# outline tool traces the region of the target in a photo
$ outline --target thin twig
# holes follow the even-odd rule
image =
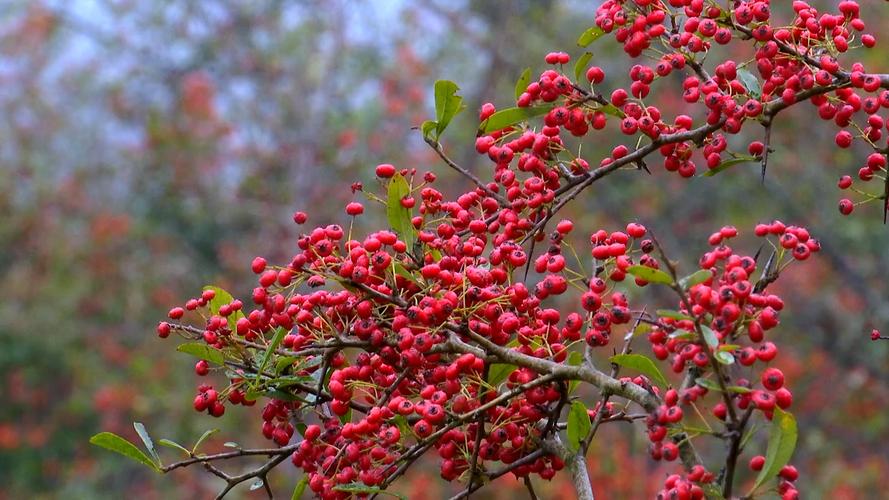
[[[433,139],[426,137],[424,140],[448,166],[468,179],[484,191],[489,196],[495,199],[502,208],[507,208],[512,206],[502,195],[493,191],[476,176],[463,167],[459,165],[447,156],[442,149],[441,144]]]

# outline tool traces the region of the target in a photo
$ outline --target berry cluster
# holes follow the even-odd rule
[[[731,10],[703,0],[608,0],[597,8],[595,25],[581,40],[612,33],[631,57],[654,54],[654,65],[638,64],[629,69],[630,86],[599,93],[607,75],[600,66],[579,66],[575,79],[587,77],[583,86],[561,70],[571,56],[555,51],[544,58],[552,67],[519,88],[516,107],[498,111],[492,103],[482,105],[475,149],[494,163],[490,182],[480,180],[445,156],[438,139],[445,119],[422,126],[425,139],[445,162],[476,185],[452,199],[436,188],[436,174],[382,164],[375,167],[377,191],[355,182],[351,190],[369,201],[351,201],[345,208],[350,225],[321,224],[302,231],[290,261],[274,264],[259,256],[251,264],[258,283],[245,303],[214,287],[174,309],[156,331],[161,338],[176,332],[194,342],[186,350],[203,358],[194,368],[198,377],[222,372],[227,384],[220,391],[202,383],[193,407],[219,417],[228,403],[249,406],[264,397],[261,432],[306,473],[308,487],[320,498],[347,498],[352,492],[384,490],[427,450],[438,453],[441,478],[467,482],[467,494],[501,474],[552,479],[604,423],[644,421],[653,460],[682,461],[686,474],[666,478],[662,498],[701,498],[712,487],[731,498],[734,469],[750,419],[780,419],[793,402],[782,371],[773,364],[780,350],[773,341],[784,301],[766,288],[792,263],[806,260],[821,247],[805,228],[774,222],[753,229],[771,250],[769,259],[737,252],[729,245],[739,232],[729,225],[712,234],[695,272],[682,278],[647,227],[634,222],[617,231],[583,232],[591,250],[578,253],[574,222],[564,219],[550,226],[559,210],[594,182],[623,167],[647,169],[645,158],[660,154],[665,169],[690,178],[702,162],[713,174],[739,161],[768,161],[769,140],[749,142],[746,155],[730,151],[728,138],[754,120],[768,127],[780,111],[806,99],[818,106],[819,115],[842,128],[836,143],[847,148],[857,139],[875,149],[859,173],[860,180],[886,179],[886,151],[879,148],[889,100],[889,77],[867,73],[857,62],[846,72],[836,57],[858,45],[873,46],[854,1],[839,2],[837,13],[820,13],[804,1],[793,1],[793,18],[787,25],[773,24],[769,1],[730,1]],[[731,451],[725,465],[708,468],[691,454],[685,419],[705,400]],[[620,136],[638,146],[615,145],[606,157],[592,162],[569,150],[570,137],[583,137],[617,119]],[[687,105],[703,104],[698,124],[690,113],[671,116],[650,103],[656,81],[683,71],[681,95]],[[631,307],[626,290],[663,284],[679,296],[676,311]],[[704,64],[711,46],[741,39],[750,41],[749,62],[720,60],[709,74]],[[367,202],[384,206],[390,228],[358,235]],[[619,335],[625,340],[609,374],[598,370],[595,357]],[[788,464],[778,474],[777,492],[795,499],[797,470]],[[588,410],[575,384],[582,381],[599,389],[598,401]],[[655,360],[633,352],[633,337],[644,332]],[[671,383],[656,366],[659,360],[687,381]],[[308,214],[298,211],[292,218],[297,225],[308,224]],[[764,457],[751,459],[751,469],[763,468]],[[850,213],[855,202],[843,200],[840,210]],[[645,375],[621,375],[622,368],[642,371]],[[887,198],[858,191],[869,201]],[[848,176],[839,187],[854,190]]]

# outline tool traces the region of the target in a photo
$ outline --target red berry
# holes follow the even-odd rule
[[[844,130],[837,133],[835,137],[835,143],[841,148],[848,148],[852,144],[853,138],[852,134]]]
[[[381,164],[376,167],[375,174],[376,172],[377,177],[384,178],[390,178],[394,176],[396,172],[396,170],[394,166],[390,164]]]
[[[364,208],[362,204],[358,202],[350,202],[346,207],[346,213],[351,216],[356,216],[361,214],[364,212]]]
[[[264,258],[260,257],[256,257],[252,262],[251,267],[252,271],[256,274],[260,274],[266,269],[267,262]]]
[[[756,471],[760,471],[763,467],[765,463],[765,457],[761,455],[756,455],[751,458],[749,462],[749,466],[751,470]]]
[[[171,329],[171,324],[164,322],[160,322],[157,327],[157,333],[160,338],[166,338],[170,335]]]
[[[566,234],[570,232],[573,228],[573,222],[569,220],[562,220],[558,223],[556,228],[558,232],[562,234]]]
[[[199,360],[195,366],[195,373],[200,376],[206,376],[209,372],[209,363],[205,360]]]
[[[777,368],[771,367],[762,372],[761,381],[766,389],[773,391],[777,390],[784,385],[784,376],[782,371]]]
[[[171,319],[176,320],[181,319],[184,315],[185,310],[181,307],[176,307],[171,309],[168,313],[168,317]]]

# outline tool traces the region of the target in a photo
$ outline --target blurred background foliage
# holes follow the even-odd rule
[[[431,84],[440,77],[458,82],[470,108],[448,130],[445,147],[462,164],[478,170],[489,166],[472,151],[476,109],[487,100],[509,107],[515,81],[525,66],[541,72],[545,52],[565,49],[577,56],[575,37],[591,24],[596,2],[565,0],[438,0],[360,1],[8,0],[0,2],[0,351],[0,498],[204,498],[219,490],[217,480],[200,470],[182,470],[163,478],[87,444],[88,436],[105,429],[135,438],[130,422],[142,420],[154,435],[191,443],[210,426],[223,429],[209,448],[231,439],[259,444],[258,410],[238,409],[215,421],[190,409],[194,390],[193,361],[155,337],[154,327],[168,309],[213,282],[244,296],[253,286],[248,263],[255,254],[283,261],[292,254],[298,232],[289,219],[294,209],[308,210],[314,223],[341,222],[351,181],[374,183],[372,166],[382,162],[437,171],[445,193],[458,193],[466,184],[443,169],[412,128],[431,115]],[[795,462],[803,472],[802,489],[809,498],[875,498],[889,487],[889,382],[886,345],[868,342],[870,327],[889,328],[889,234],[874,206],[842,220],[836,209],[838,175],[857,171],[862,156],[832,147],[832,127],[812,119],[814,112],[803,105],[785,115],[773,137],[774,154],[764,186],[756,166],[739,166],[718,176],[683,181],[652,164],[652,176],[639,172],[614,175],[574,203],[567,213],[581,229],[617,228],[634,219],[651,226],[686,269],[691,269],[710,232],[729,221],[743,229],[773,218],[808,226],[824,243],[823,255],[790,271],[778,286],[788,305],[778,340],[784,349],[781,363],[795,390],[795,410],[803,431]],[[590,464],[597,493],[605,498],[643,498],[657,489],[665,473],[644,456],[644,436],[628,427],[603,433]],[[429,465],[399,486],[411,498],[436,498],[451,492]],[[613,42],[602,39],[593,49],[612,82],[624,81],[630,64]],[[621,139],[592,136],[583,147],[592,164]],[[678,82],[655,86],[663,106],[678,109]],[[889,10],[878,2],[867,5],[871,26],[889,24]],[[884,72],[888,45],[857,56]],[[296,480],[294,472],[283,466],[273,485],[286,496]],[[546,497],[571,496],[567,483],[558,480],[538,488]],[[488,497],[505,498],[517,493],[505,479]],[[235,491],[236,496],[262,498],[262,492]]]

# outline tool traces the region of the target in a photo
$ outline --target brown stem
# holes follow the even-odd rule
[[[730,448],[726,460],[725,472],[723,488],[723,498],[731,498],[734,476],[736,470],[737,460],[741,452],[740,446],[746,427],[755,405],[750,405],[736,426],[731,429],[731,435]]]
[[[484,191],[491,197],[495,199],[502,208],[511,208],[511,204],[501,195],[493,191],[476,176],[463,167],[456,163],[444,153],[440,143],[428,137],[423,139],[438,155],[448,166],[462,175]]]

